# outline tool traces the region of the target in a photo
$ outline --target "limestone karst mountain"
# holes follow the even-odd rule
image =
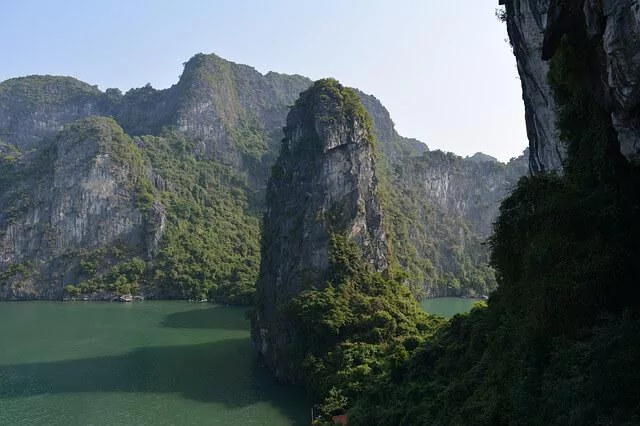
[[[638,279],[640,188],[639,146],[640,10],[636,1],[621,0],[500,0],[517,63],[522,85],[530,147],[530,176],[520,180],[515,190],[502,202],[491,240],[491,258],[500,286],[490,297],[486,306],[457,317],[427,339],[399,366],[392,360],[388,373],[368,383],[349,412],[349,425],[411,425],[432,424],[445,425],[640,424],[640,407],[634,395],[640,394],[640,312]],[[333,396],[350,387],[348,381],[333,391]]]
[[[69,77],[29,76],[0,82],[0,238],[0,297],[4,299],[59,299],[65,297],[107,298],[122,292],[139,291],[151,297],[212,298],[232,303],[246,303],[251,297],[258,274],[260,226],[267,180],[279,151],[287,112],[299,94],[313,83],[304,77],[272,73],[264,75],[249,66],[232,63],[214,55],[198,54],[186,63],[181,79],[169,89],[157,90],[148,85],[122,94],[118,89],[102,90]],[[480,163],[428,150],[425,144],[397,135],[388,112],[374,96],[356,92],[373,118],[373,128],[380,153],[380,174],[390,201],[389,232],[394,235],[393,255],[409,273],[408,284],[418,293],[433,295],[456,294],[486,294],[495,284],[492,271],[486,266],[487,250],[480,243],[487,237],[500,199],[507,193],[522,168],[496,163]],[[116,136],[120,155],[108,150]]]
[[[370,118],[362,106],[355,91],[345,88],[335,81],[329,79],[319,81],[302,94],[288,114],[284,140],[267,189],[267,202],[262,241],[261,269],[257,287],[258,307],[252,333],[254,343],[278,378],[284,381],[290,380],[292,373],[287,367],[291,357],[284,354],[295,338],[290,319],[282,318],[280,311],[290,300],[311,286],[321,287],[328,279],[330,242],[333,234],[342,235],[358,245],[375,271],[386,271],[389,255],[374,156],[374,139]]]
[[[557,129],[558,111],[549,81],[550,59],[560,46],[562,37],[569,31],[584,32],[588,40],[599,53],[599,63],[594,64],[589,83],[601,101],[609,106],[621,153],[632,159],[640,149],[640,122],[637,117],[637,110],[640,103],[640,91],[637,86],[640,79],[640,22],[637,5],[627,0],[596,1],[522,0],[500,0],[500,4],[505,6],[504,16],[517,64],[522,85],[530,150],[530,168],[533,173],[562,169],[562,164],[566,159],[566,148]]]

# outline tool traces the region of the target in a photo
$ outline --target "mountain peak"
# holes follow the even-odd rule
[[[495,157],[485,154],[481,152],[478,152],[473,155],[469,157],[466,158],[471,161],[480,163],[481,162],[488,162],[497,163],[499,162]]]
[[[330,264],[330,241],[335,236],[345,237],[359,246],[373,269],[381,271],[387,269],[388,248],[383,225],[383,216],[379,198],[371,132],[368,115],[354,90],[343,87],[334,78],[317,81],[310,89],[302,93],[287,116],[287,125],[280,155],[273,169],[267,192],[267,211],[265,215],[262,247],[261,271],[257,286],[258,298],[260,305],[253,323],[253,340],[256,347],[264,356],[267,364],[281,381],[296,381],[295,373],[283,354],[291,347],[294,325],[279,314],[284,305],[310,285],[323,286],[326,282]]]

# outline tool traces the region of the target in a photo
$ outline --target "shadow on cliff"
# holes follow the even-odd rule
[[[248,338],[241,338],[196,345],[157,347],[138,349],[121,355],[52,362],[8,365],[0,365],[0,399],[21,398],[39,395],[88,392],[176,393],[185,398],[208,403],[221,403],[230,408],[239,408],[261,402],[270,403],[297,424],[306,418],[308,405],[302,393],[295,389],[278,385],[268,371],[258,365]]]
[[[165,316],[162,322],[162,326],[172,328],[199,329],[216,329],[239,330],[249,330],[249,323],[244,315],[238,315],[238,310],[245,312],[247,308],[237,307],[218,307],[214,306],[173,313]]]

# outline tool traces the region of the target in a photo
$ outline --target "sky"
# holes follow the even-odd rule
[[[527,144],[521,87],[505,28],[495,17],[498,0],[78,0],[3,0],[0,25],[0,80],[32,74],[69,75],[104,89],[115,87],[125,91],[150,83],[155,88],[166,88],[177,82],[185,62],[196,53],[214,53],[228,60],[249,65],[264,73],[270,71],[303,75],[315,80],[329,76],[377,97],[388,109],[399,133],[423,141],[432,149],[441,149],[465,156],[481,151],[504,161],[521,154]]]

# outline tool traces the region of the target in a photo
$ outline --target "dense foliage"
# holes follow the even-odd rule
[[[146,212],[157,202],[166,215],[166,227],[160,241],[159,252],[152,258],[142,259],[126,248],[110,247],[73,255],[79,260],[79,277],[86,277],[76,285],[68,285],[65,290],[68,295],[75,297],[105,290],[117,294],[142,293],[159,297],[185,298],[198,300],[210,298],[224,303],[247,304],[252,300],[258,264],[258,240],[260,232],[256,213],[250,210],[246,179],[229,167],[208,159],[195,157],[192,153],[194,142],[171,132],[162,137],[146,136],[137,139],[136,144],[127,136],[123,143],[115,143],[101,149],[111,152],[116,161],[127,165],[135,177],[130,180],[137,207]],[[153,169],[156,185],[152,186],[146,175],[147,170],[144,165]]]
[[[492,240],[492,266],[496,269],[499,285],[486,308],[456,318],[425,342],[398,371],[380,375],[351,411],[350,424],[362,425],[375,424],[402,425],[443,424],[529,425],[552,424],[640,424],[640,324],[637,279],[639,275],[640,227],[637,220],[640,209],[640,168],[621,157],[610,117],[589,81],[593,64],[598,62],[598,50],[579,33],[565,37],[551,64],[550,79],[559,108],[558,125],[568,153],[564,176],[545,175],[522,179],[513,193],[503,202]]]
[[[19,101],[19,108],[21,113],[29,113],[35,108],[43,105],[58,104],[69,104],[71,105],[86,102],[98,102],[102,94],[98,88],[70,77],[38,76],[30,76],[25,78],[15,78],[4,81],[0,86],[0,99],[8,104],[10,99],[14,102]]]
[[[334,234],[331,239],[329,280],[319,287],[306,290],[292,300],[282,311],[297,329],[291,361],[297,366],[297,377],[315,399],[322,401],[322,410],[325,415],[340,414],[357,399],[371,380],[403,363],[408,357],[410,352],[437,328],[441,320],[424,313],[404,285],[399,281],[372,271],[370,265],[363,259],[361,249],[353,242],[340,235]]]
[[[144,215],[148,224],[164,213],[167,219],[159,252],[150,254],[146,247],[127,247],[119,243],[114,247],[73,247],[58,259],[43,259],[50,268],[36,261],[34,296],[51,281],[62,284],[47,297],[60,297],[59,288],[69,285],[67,295],[84,297],[113,291],[119,293],[130,288],[154,297],[211,298],[225,302],[249,303],[258,271],[259,220],[264,210],[265,183],[280,146],[282,121],[291,102],[312,83],[304,77],[269,73],[264,76],[247,66],[234,64],[216,56],[198,54],[188,61],[178,84],[161,91],[147,85],[123,94],[117,89],[101,90],[69,77],[32,76],[0,82],[0,101],[12,119],[0,130],[0,238],[10,225],[22,223],[42,198],[37,195],[51,183],[42,177],[53,172],[57,154],[53,129],[67,124],[81,134],[90,131],[92,121],[82,117],[97,115],[113,116],[111,144],[99,146],[100,152],[109,154],[117,165],[127,170],[129,184],[122,188]],[[323,111],[327,121],[339,115],[351,117],[368,132],[378,136],[379,164],[385,164],[390,171],[378,175],[380,183],[387,182],[388,205],[384,207],[397,265],[405,272],[405,281],[419,297],[427,285],[430,295],[486,295],[496,282],[487,263],[487,251],[470,223],[460,217],[444,214],[419,188],[423,183],[408,184],[409,161],[427,149],[422,143],[398,136],[385,108],[375,98],[344,87],[331,78],[316,83],[320,89],[296,101],[318,109],[327,104],[337,105],[337,111]],[[117,265],[135,257],[145,262],[146,268],[137,281],[115,287]],[[426,168],[442,160],[437,153],[428,153],[423,162]],[[322,92],[340,102],[324,102],[312,95]],[[96,268],[84,269],[79,264],[95,263]],[[98,143],[110,139],[93,134]],[[366,110],[376,111],[373,122]],[[52,126],[34,125],[44,120]]]
[[[163,179],[165,187],[159,199],[166,208],[167,218],[167,228],[162,238],[160,251],[154,263],[151,276],[155,285],[160,286],[165,294],[181,297],[200,299],[208,297],[221,302],[247,304],[252,300],[259,261],[259,222],[255,211],[251,211],[248,197],[251,193],[245,178],[231,168],[207,159],[194,157],[191,153],[190,142],[176,135],[167,135],[167,137],[144,137],[143,142],[155,171]]]

